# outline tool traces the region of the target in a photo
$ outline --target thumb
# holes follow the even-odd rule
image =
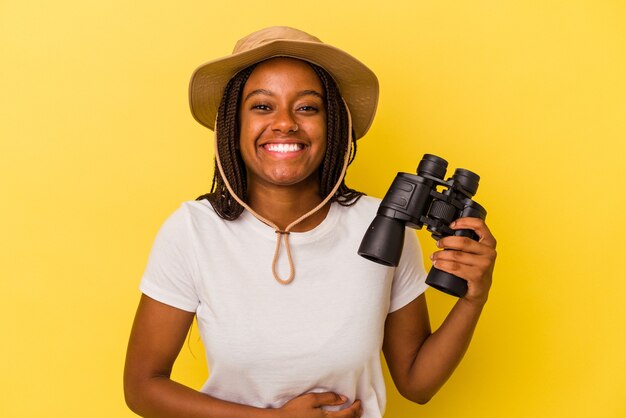
[[[311,393],[314,397],[314,406],[316,407],[336,405],[340,405],[345,403],[348,399],[345,396],[337,394],[333,392],[325,392],[321,393]]]

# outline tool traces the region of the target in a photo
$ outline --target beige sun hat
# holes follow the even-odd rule
[[[197,121],[210,129],[214,130],[216,114],[226,85],[231,78],[243,69],[255,63],[274,57],[290,57],[304,60],[324,68],[334,79],[343,98],[349,107],[356,139],[362,137],[368,130],[373,120],[377,106],[379,90],[377,77],[371,70],[358,60],[340,49],[324,43],[316,37],[294,28],[282,26],[276,26],[257,31],[239,40],[235,46],[232,54],[206,63],[197,68],[193,74],[190,82],[189,95],[191,112]]]

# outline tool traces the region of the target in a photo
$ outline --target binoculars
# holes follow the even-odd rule
[[[370,260],[386,266],[397,266],[403,249],[405,227],[420,229],[425,225],[435,240],[448,236],[465,236],[478,241],[479,237],[470,229],[453,230],[448,226],[456,219],[464,217],[486,218],[486,210],[472,199],[477,190],[480,177],[467,169],[456,169],[452,177],[444,181],[448,164],[446,160],[431,154],[425,154],[419,164],[417,170],[417,175],[406,173],[398,173],[381,203],[376,216],[366,232],[357,253]],[[428,274],[426,281],[428,285],[448,294],[458,297],[464,296],[467,291],[467,282],[459,277],[432,267]]]

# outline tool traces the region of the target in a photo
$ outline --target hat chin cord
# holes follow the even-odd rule
[[[295,277],[295,268],[292,257],[289,241],[290,230],[295,226],[318,211],[328,203],[336,193],[342,182],[346,173],[352,147],[352,120],[348,106],[344,100],[344,105],[348,115],[348,145],[345,156],[341,173],[337,182],[329,194],[314,208],[291,223],[283,230],[282,230],[274,223],[258,214],[233,191],[224,173],[220,159],[218,149],[217,126],[217,121],[215,124],[215,154],[217,166],[221,176],[229,192],[234,199],[260,221],[273,228],[276,234],[276,245],[272,263],[272,272],[275,280],[281,284],[286,285],[292,282]],[[287,279],[282,279],[277,272],[277,267],[281,244],[284,239],[290,272]]]

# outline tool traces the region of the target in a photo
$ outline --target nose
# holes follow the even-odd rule
[[[284,134],[290,134],[296,132],[298,129],[298,125],[296,120],[292,112],[288,109],[284,109],[276,112],[275,118],[272,124],[272,131]]]

